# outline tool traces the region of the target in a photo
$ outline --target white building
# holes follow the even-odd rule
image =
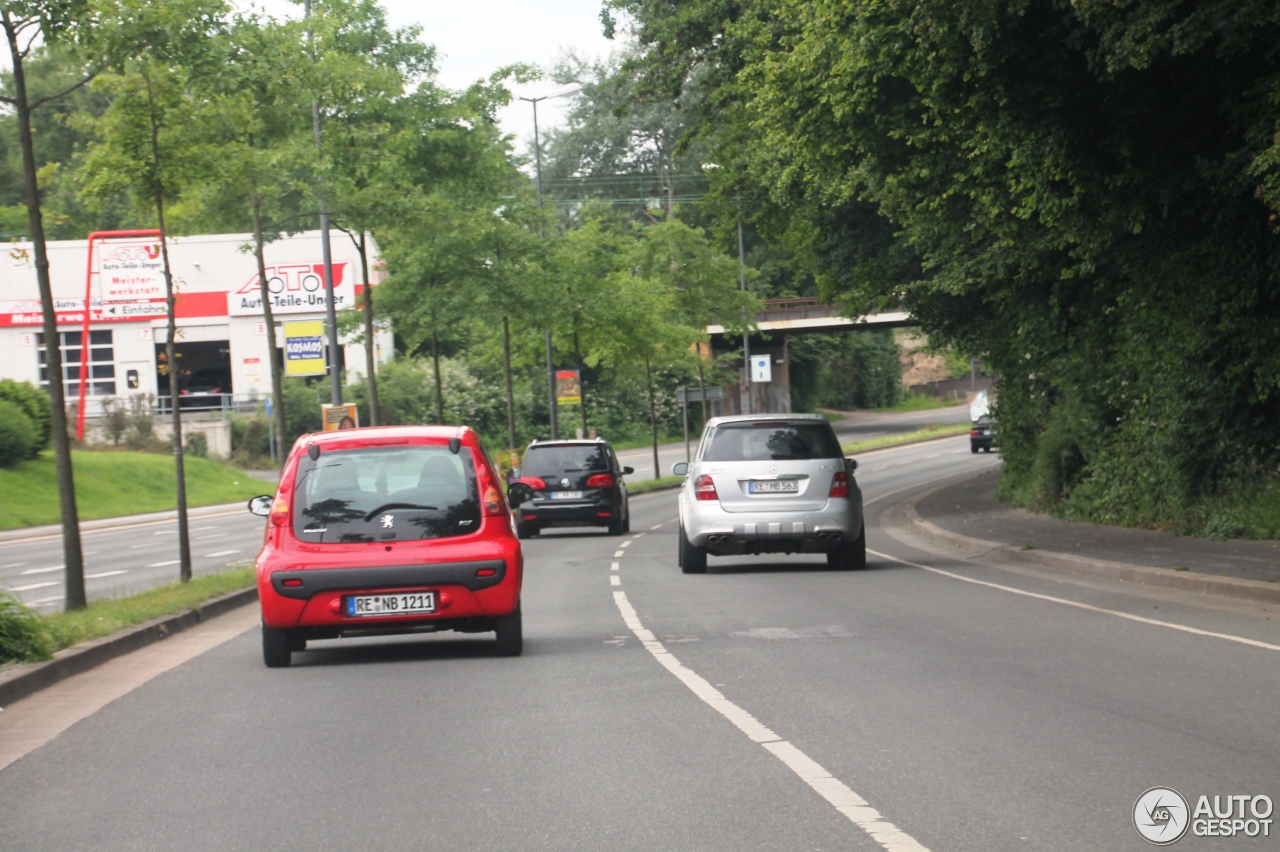
[[[49,242],[50,272],[65,365],[64,385],[69,404],[78,398],[86,283],[90,291],[89,416],[97,412],[93,396],[168,395],[168,377],[160,372],[167,332],[165,290],[158,240],[148,237],[97,242],[90,264],[88,240]],[[262,312],[259,282],[251,235],[231,234],[170,238],[168,244],[177,295],[177,348],[185,387],[211,389],[246,401],[271,393],[270,347]],[[0,376],[46,385],[41,307],[31,243],[4,244],[0,265]],[[315,230],[280,239],[265,246],[265,262],[277,330],[275,357],[280,358],[284,340],[280,326],[284,321],[325,319],[321,233]],[[335,306],[339,312],[357,308],[357,296],[364,291],[359,253],[350,238],[340,231],[331,235]],[[344,339],[341,346],[346,379],[351,380],[365,373],[364,345]],[[391,358],[393,342],[389,330],[374,334],[377,363]],[[375,284],[382,279],[381,265],[370,239],[370,274]]]

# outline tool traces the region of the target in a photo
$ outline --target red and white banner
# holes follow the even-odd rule
[[[90,305],[90,322],[138,322],[168,316],[164,300],[124,303],[104,304],[98,300],[93,300]],[[40,302],[0,302],[0,327],[39,326],[43,324],[43,313]],[[84,299],[59,299],[54,301],[58,326],[77,325],[84,323]]]

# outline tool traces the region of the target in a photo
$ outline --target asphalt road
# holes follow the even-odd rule
[[[708,575],[683,576],[676,566],[675,498],[668,492],[635,499],[632,536],[564,532],[527,541],[524,657],[495,658],[490,635],[321,641],[285,670],[265,670],[250,612],[219,642],[99,708],[0,772],[4,849],[753,849],[1116,850],[1148,848],[1131,824],[1133,803],[1147,788],[1166,784],[1189,796],[1280,794],[1280,731],[1273,720],[1280,673],[1280,626],[1263,607],[959,562],[905,545],[879,525],[882,510],[939,482],[999,463],[958,438],[861,456],[858,477],[868,508],[870,560],[865,572],[831,572],[820,557],[713,558]],[[0,713],[0,743],[14,722],[76,711],[55,687]],[[1270,840],[1183,838],[1177,848],[1275,849],[1274,829]]]

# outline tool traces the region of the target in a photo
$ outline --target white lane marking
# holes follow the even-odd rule
[[[216,526],[203,526],[205,527],[194,528],[189,531],[191,532],[200,532],[217,529],[219,528]]]
[[[21,572],[22,576],[37,574],[49,573],[64,570],[65,566],[63,565],[56,565],[56,566],[34,569],[25,570]]]
[[[85,551],[81,555],[86,557],[92,555],[96,555],[101,551]]]
[[[623,592],[613,592],[615,602],[627,626],[655,659],[705,703],[724,717],[754,742],[761,744],[837,810],[884,848],[893,852],[927,852],[927,848],[887,820],[864,799],[789,742],[783,740],[749,713],[723,696],[713,685],[677,660],[643,625]]]
[[[21,586],[12,587],[11,591],[16,592],[22,592],[59,585],[61,581],[47,581]]]
[[[650,528],[651,531],[654,531],[662,527],[664,525],[661,523],[655,525]]]
[[[30,607],[36,607],[49,606],[65,599],[65,596],[61,595],[56,595],[32,601],[27,604]]]
[[[1110,615],[1124,619],[1155,626],[1159,626],[1191,634],[1221,639],[1268,650],[1280,651],[1280,645],[1268,643],[1239,636],[1208,631],[1184,625],[1143,617],[1120,611],[1103,608],[1079,602],[1019,589],[973,578],[945,570],[927,566],[868,549],[868,553],[876,556],[954,579],[1044,601],[1060,604],[1096,613]]]
[[[621,586],[621,580],[619,576],[615,575],[610,575],[610,584],[613,586]]]
[[[169,561],[164,561],[150,564],[144,567],[151,568],[166,567],[179,564],[181,560],[173,560]]]
[[[620,543],[619,548],[624,549],[630,546],[633,540],[628,540]]]
[[[176,534],[176,530],[162,530],[152,533],[156,536],[163,535]]]
[[[128,573],[127,570],[119,569],[121,570],[116,570],[83,575],[85,579],[94,579],[120,575]]]
[[[18,562],[6,564],[7,565],[0,566],[0,570],[12,568],[19,567],[23,565],[28,564],[25,560],[21,562]]]
[[[614,558],[620,558],[624,556],[624,551],[622,550],[617,550],[614,554]]]
[[[231,549],[233,550],[228,550],[205,554],[205,558],[212,558],[225,556],[235,554],[241,551],[238,549]]]
[[[616,562],[611,562],[611,571],[618,571],[620,567],[620,563]]]
[[[160,547],[165,546],[165,543],[155,542],[143,544],[130,546],[130,549],[138,549]]]
[[[215,539],[225,537],[228,535],[226,534],[213,534],[215,535],[197,536],[194,540],[198,541],[202,541]]]
[[[937,458],[941,456],[941,453],[936,453],[927,455],[922,458],[925,460],[929,460]]]

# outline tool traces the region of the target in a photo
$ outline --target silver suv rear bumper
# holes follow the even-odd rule
[[[852,542],[861,535],[863,524],[858,499],[831,499],[824,509],[792,513],[727,513],[717,501],[698,501],[682,496],[681,518],[687,538],[693,546],[704,547],[715,553],[796,552],[823,552],[833,549],[843,541]]]

